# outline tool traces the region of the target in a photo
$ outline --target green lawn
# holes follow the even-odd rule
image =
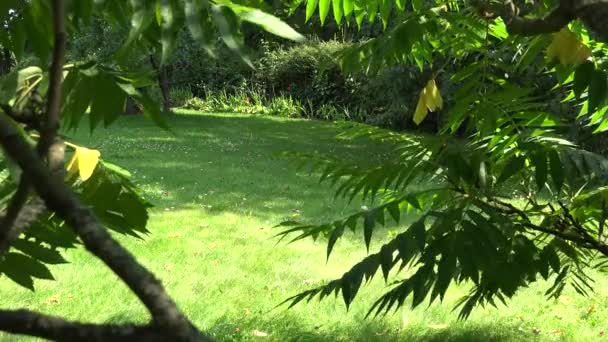
[[[109,130],[98,130],[91,138],[84,131],[76,135],[77,142],[101,150],[103,157],[132,171],[136,182],[145,190],[145,196],[155,204],[149,224],[151,234],[142,241],[127,237],[118,237],[140,260],[160,277],[180,306],[199,327],[219,340],[314,341],[395,341],[590,340],[608,340],[608,281],[598,281],[598,294],[591,298],[580,298],[569,288],[558,302],[547,301],[543,295],[546,284],[523,291],[507,307],[478,309],[467,322],[459,322],[451,311],[453,303],[467,288],[450,291],[443,305],[422,306],[412,312],[408,307],[384,318],[364,319],[365,312],[384,287],[380,276],[365,288],[347,313],[340,299],[299,305],[290,310],[275,306],[289,296],[314,285],[341,275],[356,260],[364,255],[361,236],[350,236],[338,243],[331,259],[325,263],[325,243],[306,240],[289,245],[276,241],[274,225],[288,218],[319,220],[333,218],[350,212],[357,206],[334,200],[329,189],[304,172],[297,172],[291,163],[274,156],[284,150],[332,153],[363,162],[371,162],[386,155],[388,147],[367,141],[355,141],[335,138],[340,127],[327,123],[259,117],[183,113],[170,119],[175,134],[163,132],[140,117],[124,117]],[[19,287],[5,278],[0,283],[0,297],[4,308],[27,308],[78,320],[101,322],[144,322],[148,316],[138,301],[100,262],[80,249],[66,253],[71,263],[51,268],[57,281],[37,281],[35,293]],[[389,233],[389,229],[379,234],[375,246]],[[1,334],[3,340],[29,340]]]

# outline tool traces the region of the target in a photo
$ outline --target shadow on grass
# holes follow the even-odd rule
[[[199,206],[211,213],[240,212],[266,219],[278,215],[286,215],[302,211],[315,212],[314,216],[322,221],[340,216],[348,205],[346,200],[333,200],[333,191],[327,184],[318,186],[318,175],[311,175],[307,172],[298,172],[294,162],[278,156],[283,152],[316,153],[335,157],[362,165],[376,165],[387,156],[392,146],[365,139],[339,139],[335,136],[343,131],[339,126],[324,122],[297,120],[285,120],[255,116],[205,115],[180,114],[169,117],[169,123],[175,134],[163,131],[141,117],[124,117],[109,130],[98,130],[91,136],[84,130],[75,134],[75,139],[86,145],[100,149],[104,158],[135,172],[135,182],[146,189],[146,197],[160,208]],[[350,211],[360,206],[355,199]]]
[[[510,324],[469,324],[461,322],[454,326],[441,329],[418,325],[409,325],[402,329],[391,326],[381,319],[360,321],[357,325],[336,323],[332,325],[322,322],[305,326],[294,317],[289,316],[271,320],[258,317],[254,318],[250,321],[223,321],[212,326],[207,332],[213,336],[217,341],[237,341],[260,340],[259,337],[266,337],[266,340],[279,341],[325,342],[344,341],[386,342],[409,341],[427,341],[438,342],[442,341],[465,342],[529,340],[534,337],[520,332],[517,326]],[[254,330],[255,326],[272,328],[267,330]]]

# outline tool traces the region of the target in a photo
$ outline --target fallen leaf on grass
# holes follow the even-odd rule
[[[270,335],[267,333],[262,331],[254,330],[252,334],[254,335],[252,336],[259,337],[267,337]]]
[[[446,324],[438,324],[434,325],[429,325],[426,327],[437,330],[444,329],[448,328],[448,325]]]
[[[556,329],[556,330],[551,331],[551,334],[558,335],[562,335],[564,334],[564,330],[560,329]]]
[[[45,304],[51,305],[49,304],[56,304],[54,305],[60,304],[59,295],[53,295],[53,296],[49,298],[49,299],[45,301]]]

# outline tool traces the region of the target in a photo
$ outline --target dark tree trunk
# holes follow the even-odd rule
[[[168,74],[166,66],[160,66],[157,62],[154,55],[150,54],[150,61],[153,68],[157,73],[158,81],[159,86],[163,100],[163,108],[165,112],[170,112],[171,106],[171,102],[170,95]]]
[[[128,97],[126,101],[125,110],[125,114],[130,115],[137,115],[141,113],[141,111],[139,107],[133,98],[129,97]]]

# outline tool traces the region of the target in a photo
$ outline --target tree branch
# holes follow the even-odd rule
[[[531,222],[526,213],[511,204],[495,199],[491,199],[491,201],[503,207],[501,208],[486,202],[480,201],[483,205],[486,205],[501,211],[518,215],[519,217],[523,219],[522,225],[527,228],[533,230],[556,236],[567,241],[574,242],[585,248],[598,251],[607,256],[608,256],[608,245],[605,244],[595,239],[585,231],[583,227],[575,227],[575,230],[582,234],[582,236],[578,236],[566,233],[566,232],[548,228],[542,227]],[[560,204],[565,212],[566,218],[572,222],[570,223],[576,226],[578,224],[561,203]],[[582,228],[584,232],[580,232]]]
[[[72,227],[81,239],[88,250],[103,261],[113,272],[117,274],[138,297],[148,309],[156,325],[176,340],[194,341],[207,340],[192,324],[183,314],[166,292],[159,280],[133,257],[129,252],[113,239],[109,233],[97,222],[92,211],[81,203],[61,178],[53,177],[42,161],[22,136],[9,122],[4,115],[0,115],[0,143],[4,148],[8,157],[17,163],[22,170],[24,177],[31,181],[34,188],[50,210],[54,211]]]
[[[64,153],[63,142],[56,137],[59,126],[62,91],[61,86],[63,75],[63,67],[65,56],[66,40],[65,21],[65,5],[63,0],[52,0],[52,11],[54,38],[53,56],[50,74],[49,87],[45,117],[46,121],[40,129],[40,138],[38,142],[37,149],[39,155],[46,158],[51,171],[62,174],[64,166]],[[27,178],[22,177],[17,190],[10,202],[5,215],[0,222],[0,257],[4,255],[23,231],[45,208],[38,202],[32,206],[28,206],[28,210],[24,211],[29,195],[31,186]],[[2,110],[9,116],[15,116],[10,106],[2,106]]]
[[[166,341],[168,337],[152,326],[121,325],[103,324],[94,324],[68,321],[61,318],[42,314],[26,310],[0,310],[0,330],[15,334],[34,336],[47,339],[62,341],[104,342],[109,341],[120,341],[129,342],[134,341],[157,342]]]
[[[577,17],[571,9],[560,5],[544,18],[526,19],[514,14],[509,14],[505,12],[501,15],[505,22],[507,29],[510,34],[515,34],[525,36],[531,36],[556,32],[560,30]]]
[[[26,228],[37,219],[40,214],[45,210],[45,206],[39,199],[35,199],[32,203],[27,204],[30,190],[30,185],[26,180],[22,179],[6,210],[6,214],[2,218],[0,222],[0,260],[7,253],[11,246],[19,237]]]
[[[46,155],[47,152],[55,142],[56,135],[59,128],[62,92],[63,67],[65,58],[66,37],[65,22],[65,5],[63,0],[52,0],[52,11],[54,38],[54,42],[52,62],[50,72],[48,96],[46,104],[45,122],[40,132],[40,139],[37,147],[39,154]],[[59,162],[55,160],[48,160],[52,170],[57,163]],[[63,159],[61,163],[63,166]]]

